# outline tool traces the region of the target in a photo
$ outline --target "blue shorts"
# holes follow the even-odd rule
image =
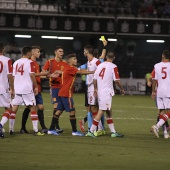
[[[58,103],[59,97],[58,98],[59,89],[61,88],[51,88],[50,91],[51,96],[51,100],[52,104],[57,103]]]
[[[64,111],[65,109],[66,112],[70,112],[75,110],[74,103],[73,99],[72,98],[64,97],[59,97],[59,102],[58,103],[57,110]]]
[[[35,96],[36,104],[36,105],[41,104],[43,104],[43,100],[42,95],[40,92]]]

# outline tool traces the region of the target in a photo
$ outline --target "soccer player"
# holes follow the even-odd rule
[[[40,67],[38,63],[36,61],[37,58],[39,58],[41,53],[40,52],[40,47],[38,46],[32,46],[32,54],[31,59],[33,62],[35,66],[35,71],[36,69],[35,75],[38,87],[38,94],[35,96],[37,109],[38,117],[42,130],[43,133],[47,133],[48,130],[46,126],[45,127],[44,116],[44,108],[42,96],[41,91],[41,77],[39,76],[46,76],[50,73],[48,72],[40,72]],[[21,133],[28,133],[28,131],[26,129],[26,124],[30,110],[29,107],[26,107],[23,113],[22,118],[22,124],[21,124],[22,126],[20,132]]]
[[[158,108],[159,109],[161,114],[159,120],[155,126],[154,124],[151,128],[154,134],[158,139],[159,137],[159,129],[170,117],[170,93],[169,89],[170,79],[170,53],[168,50],[164,50],[162,54],[162,58],[163,60],[159,63],[155,64],[154,69],[154,73],[152,83],[152,96],[151,94],[152,99],[157,100],[157,104]],[[156,90],[156,86],[158,82],[157,91]],[[166,135],[169,136],[169,134]]]
[[[62,60],[64,54],[64,50],[63,47],[59,46],[57,46],[55,50],[55,57],[53,58],[48,60],[45,64],[43,68],[43,71],[49,71],[51,75],[52,74],[56,71],[54,70],[60,70],[62,71],[67,64],[66,62]],[[53,112],[53,116],[57,110],[58,100],[58,94],[59,90],[61,87],[61,76],[60,76],[56,78],[54,78],[50,77],[49,80],[51,95],[52,103],[54,108]],[[60,133],[64,132],[63,131],[62,128],[61,130],[59,126],[60,125],[56,126],[56,131]]]
[[[3,127],[8,120],[11,114],[11,108],[10,101],[11,103],[11,98],[14,98],[14,86],[12,74],[13,69],[12,64],[12,60],[11,60],[3,55],[4,51],[4,46],[2,42],[0,42],[0,107],[4,108],[5,109],[5,113],[4,111],[2,118],[0,122],[0,138],[4,138]]]
[[[87,117],[89,114],[89,119],[91,120],[88,124],[89,130],[92,124],[92,119],[90,109],[89,107],[87,94],[88,92],[87,84],[85,86],[85,106],[87,109],[87,116],[85,117],[81,120],[79,121],[79,125],[82,132],[86,131],[85,130],[84,126],[87,120]],[[106,56],[107,42],[105,39],[103,42],[102,40],[103,46],[103,48],[101,56],[100,55],[99,59],[101,63],[104,62],[105,56]],[[83,69],[87,69],[87,63],[82,65],[78,68]],[[104,127],[104,114],[101,119],[103,127]],[[98,135],[102,135],[104,133],[100,133],[100,131],[98,131]],[[98,58],[98,55],[95,57]],[[86,83],[88,82],[84,82]]]
[[[93,74],[94,72],[95,71],[79,70],[75,67],[77,64],[77,59],[75,54],[70,54],[67,56],[67,60],[68,64],[67,67],[66,65],[63,71],[58,71],[58,73],[62,74],[62,86],[59,92],[58,97],[59,95],[59,100],[57,108],[57,111],[53,116],[50,128],[49,129],[48,134],[57,135],[59,134],[55,132],[55,125],[58,125],[58,121],[60,116],[64,110],[69,113],[71,126],[72,126],[72,135],[75,136],[83,136],[83,134],[77,131],[76,122],[75,110],[73,98],[73,87],[76,76],[76,74]]]
[[[164,138],[169,138],[168,129],[169,129],[169,125],[168,121],[164,121],[166,122],[162,125],[163,132],[164,134]],[[154,78],[155,72],[155,70],[153,70],[151,74],[151,76],[148,82],[148,86],[150,86],[151,88],[152,84],[152,78]],[[161,110],[158,109],[159,111],[156,121],[156,124],[158,122],[161,115]],[[156,88],[155,90],[157,90],[157,85],[156,85],[155,89]],[[155,101],[157,107],[157,102],[155,99]],[[154,132],[152,130],[149,132]],[[163,59],[162,60],[163,62]]]
[[[22,58],[14,62],[13,69],[14,82],[15,96],[12,102],[13,107],[12,108],[13,114],[11,114],[10,119],[10,133],[12,134],[14,131],[14,126],[16,114],[17,110],[18,112],[19,105],[26,104],[24,105],[28,106],[31,112],[31,117],[34,133],[34,135],[40,136],[45,134],[44,133],[38,132],[38,117],[36,109],[36,106],[35,95],[39,94],[38,93],[38,87],[35,76],[35,67],[34,63],[30,58],[32,55],[32,47],[28,46],[24,46],[22,50],[22,54],[23,54]]]
[[[90,112],[88,112],[88,128],[90,128],[92,124],[93,118],[94,117],[95,117],[98,111],[98,109],[97,98],[93,95],[94,93],[93,75],[94,74],[88,74],[87,77],[88,94],[87,97],[88,95],[88,102],[90,110]],[[102,62],[94,56],[94,48],[91,46],[89,45],[84,48],[84,56],[86,56],[88,60],[87,65],[88,72],[89,71],[94,71],[98,68],[96,67]],[[101,122],[101,120],[98,125],[98,131],[97,135],[104,135],[105,133],[103,126]]]
[[[90,131],[85,135],[87,136],[94,137],[97,135],[94,135],[101,117],[104,113],[106,110],[107,117],[107,121],[109,128],[111,132],[111,137],[122,137],[125,135],[122,135],[116,132],[115,129],[112,117],[112,111],[111,107],[112,103],[112,97],[115,94],[113,86],[113,80],[119,86],[121,94],[125,95],[125,92],[122,85],[121,84],[119,76],[118,69],[116,65],[112,63],[115,57],[114,53],[112,52],[108,52],[107,57],[106,55],[107,60],[99,65],[96,70],[94,76],[94,96],[97,96],[98,98],[99,109],[97,115],[94,117],[92,127],[91,125]]]

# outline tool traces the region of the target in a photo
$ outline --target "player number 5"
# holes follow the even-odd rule
[[[164,74],[162,77],[162,79],[166,79],[167,75],[167,72],[166,71],[167,67],[162,67],[162,72],[160,72]]]

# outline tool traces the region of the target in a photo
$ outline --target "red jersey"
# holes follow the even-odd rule
[[[36,78],[37,83],[38,87],[38,92],[41,92],[41,80],[40,76],[35,76]],[[40,73],[40,67],[38,63],[36,61],[32,60],[35,66],[35,73]]]
[[[79,70],[75,67],[68,65],[68,66],[64,68],[62,75],[62,86],[60,90],[59,89],[59,93],[58,96],[63,97],[67,97],[72,98],[73,94],[73,89],[76,76],[76,74],[78,71]]]
[[[49,73],[54,73],[55,70],[59,70],[63,71],[64,67],[68,65],[67,63],[63,61],[57,62],[54,57],[53,59],[49,59],[48,62],[47,60],[43,68],[43,70],[46,70],[51,72]],[[60,76],[56,78],[50,78],[49,81],[50,87],[55,88],[61,88],[61,78]]]

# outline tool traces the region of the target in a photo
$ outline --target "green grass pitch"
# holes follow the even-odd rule
[[[107,134],[98,138],[82,137],[75,137],[71,135],[71,127],[68,114],[65,111],[60,118],[60,126],[64,129],[64,133],[59,136],[55,136],[47,135],[38,137],[31,134],[19,134],[21,123],[21,114],[24,108],[23,106],[18,110],[15,126],[16,135],[12,136],[9,136],[8,131],[8,122],[5,126],[6,133],[5,138],[0,140],[0,170],[60,170],[58,169],[67,170],[112,170],[127,169],[132,170],[136,169],[147,170],[169,169],[170,164],[169,159],[169,151],[170,139],[164,139],[162,134],[158,140],[150,134],[150,128],[155,122],[158,112],[154,102],[150,96],[141,96],[135,95],[129,96],[127,95],[123,96],[117,95],[113,97],[113,116],[116,130],[120,133],[125,134],[125,138],[111,138],[107,123],[105,123]],[[77,122],[86,115],[86,110],[84,106],[84,94],[74,94],[74,99],[76,110]],[[53,107],[50,102],[50,97],[48,93],[43,93],[43,96],[45,108],[45,118],[46,124],[49,128],[51,121]],[[27,130],[32,132],[32,125],[29,117],[27,125]],[[0,110],[0,116],[3,112],[2,108]],[[160,135],[163,132],[160,129]],[[78,123],[77,126],[79,130]]]

